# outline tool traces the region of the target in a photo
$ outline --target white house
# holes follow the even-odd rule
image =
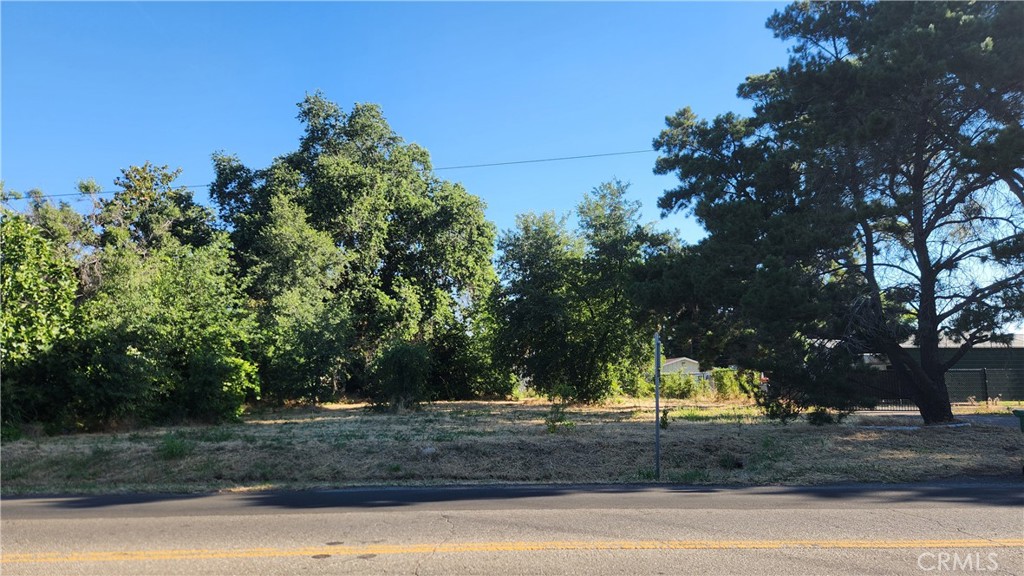
[[[667,359],[661,367],[662,374],[680,373],[681,374],[695,374],[700,373],[700,367],[698,361],[685,357]]]

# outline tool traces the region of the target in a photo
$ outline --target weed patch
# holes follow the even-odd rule
[[[560,431],[569,430],[575,427],[576,423],[567,417],[567,405],[555,403],[551,405],[550,411],[545,418],[546,429],[549,434],[553,434]]]
[[[744,406],[740,407],[726,406],[728,407],[689,407],[679,408],[670,412],[669,417],[690,422],[713,423],[758,423],[765,422],[765,418],[759,414],[756,408]]]
[[[192,454],[195,449],[195,443],[182,437],[181,435],[174,433],[168,433],[162,437],[155,450],[156,455],[161,459],[166,460],[172,460],[184,458]]]

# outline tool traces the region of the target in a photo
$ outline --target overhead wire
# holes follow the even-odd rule
[[[434,168],[434,171],[488,167],[522,164],[547,162],[571,160],[634,154],[656,152],[652,148],[646,150],[642,150],[619,152],[605,153],[585,155],[562,157],[526,160],[502,162],[482,164],[454,166]]]
[[[615,152],[570,156],[500,162],[477,164],[449,166],[433,168],[433,172],[448,170],[452,170],[482,168],[563,161],[638,154],[656,152],[652,149],[639,150]],[[117,193],[120,190],[104,190],[106,191],[45,194],[38,194],[39,197],[46,198],[79,197],[84,200],[90,197]],[[175,188],[185,188],[190,189],[209,188],[210,184],[178,186]],[[30,199],[31,198],[27,196],[21,200]]]

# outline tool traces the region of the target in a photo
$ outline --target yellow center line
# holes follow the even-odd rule
[[[189,549],[139,550],[82,552],[5,553],[0,556],[0,564],[15,564],[90,562],[108,562],[261,558],[319,556],[395,555],[399,554],[509,552],[639,550],[743,550],[766,549],[896,549],[947,548],[999,548],[1003,547],[1024,548],[1024,539],[941,539],[937,540],[744,540],[728,541],[680,540],[614,541],[546,541],[478,542],[443,544],[427,544],[299,547],[289,548]]]

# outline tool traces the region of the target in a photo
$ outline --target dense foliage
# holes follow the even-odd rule
[[[305,130],[297,151],[280,156],[267,169],[251,170],[229,155],[214,154],[216,177],[210,192],[220,216],[195,202],[189,189],[174,186],[178,172],[148,164],[123,169],[113,196],[97,195],[98,185],[83,182],[81,192],[93,198],[93,211],[85,216],[34,191],[24,213],[3,212],[3,421],[6,427],[40,421],[53,431],[177,421],[216,421],[237,417],[247,401],[326,401],[346,393],[364,394],[381,404],[404,406],[431,399],[507,395],[515,382],[492,362],[493,319],[485,304],[496,280],[491,263],[495,232],[483,213],[484,204],[457,184],[434,178],[426,150],[404,142],[390,129],[376,105],[357,105],[348,115],[316,93],[298,105]]]
[[[298,150],[279,156],[268,168],[252,170],[231,155],[214,154],[216,179],[210,193],[230,231],[237,261],[258,321],[261,338],[258,353],[264,392],[275,399],[326,400],[345,392],[378,392],[381,366],[397,366],[381,355],[421,349],[425,382],[401,395],[403,403],[438,398],[466,398],[492,389],[493,385],[478,378],[489,375],[490,355],[469,336],[481,330],[487,318],[483,305],[495,279],[491,263],[494,246],[494,226],[484,218],[484,203],[459,185],[432,176],[428,151],[415,144],[406,144],[387,123],[377,105],[357,104],[349,114],[316,93],[299,104],[299,117],[305,128]]]
[[[26,420],[51,420],[55,417],[49,370],[60,356],[59,351],[64,342],[74,337],[76,323],[74,303],[76,285],[72,263],[24,216],[5,211],[0,216],[0,244],[2,251],[0,266],[0,351],[3,359],[3,375],[2,398],[3,422]]]
[[[861,353],[883,353],[911,391],[926,423],[952,420],[944,373],[974,345],[1000,338],[1000,329],[1024,318],[1024,6],[1014,3],[922,3],[800,2],[768,20],[777,36],[794,44],[789,66],[750,78],[738,91],[755,105],[751,118],[728,113],[706,122],[686,108],[671,116],[654,145],[663,153],[655,171],[677,174],[681,185],[663,195],[660,206],[667,211],[689,209],[706,227],[710,236],[680,262],[687,271],[677,272],[686,295],[668,310],[704,338],[704,356],[727,355],[771,375],[765,401],[801,407],[830,406],[847,409],[855,404],[856,378],[849,373]],[[960,349],[950,358],[939,357],[940,339],[956,341]],[[903,345],[911,338],[921,354],[913,357]]]
[[[705,366],[739,365],[768,375],[767,384],[746,371],[715,370],[711,379],[719,396],[756,393],[770,414],[785,418],[808,408],[848,410],[866,403],[857,366],[864,353],[883,354],[911,391],[927,423],[952,419],[944,373],[975,345],[1002,338],[1001,329],[1024,319],[1024,6],[1017,3],[798,3],[772,16],[768,27],[793,46],[788,66],[749,78],[738,91],[754,105],[749,118],[729,113],[704,121],[687,108],[670,117],[653,146],[662,153],[655,170],[680,179],[659,201],[663,211],[690,210],[709,232],[698,246],[683,247],[639,222],[639,206],[617,180],[598,186],[577,206],[575,231],[552,213],[523,215],[501,237],[484,215],[484,203],[458,184],[435,177],[427,150],[396,135],[375,104],[357,104],[347,112],[316,92],[297,106],[303,131],[296,148],[258,169],[225,152],[213,154],[212,208],[198,204],[189,189],[174,185],[180,173],[148,163],[123,170],[110,197],[91,181],[79,187],[94,203],[86,215],[32,192],[21,213],[5,207],[0,218],[0,341],[3,429],[39,421],[53,431],[180,421],[216,421],[235,418],[249,402],[319,402],[357,395],[394,410],[429,400],[508,396],[518,384],[563,402],[592,402],[617,392],[641,394],[650,389],[650,336],[661,329],[668,354],[698,357]],[[670,396],[693,397],[711,388],[682,377],[665,381]],[[952,357],[939,357],[942,339],[960,345]]]
[[[498,357],[539,392],[565,400],[593,402],[616,390],[633,389],[648,375],[650,339],[654,331],[653,317],[637,306],[633,297],[637,277],[648,259],[669,249],[669,239],[639,224],[639,204],[626,199],[627,186],[619,182],[609,182],[593,190],[578,207],[580,230],[574,234],[566,229],[564,219],[559,220],[552,213],[519,215],[516,230],[507,231],[499,240],[500,257],[497,264],[503,281],[493,297],[498,329],[496,341]]]

